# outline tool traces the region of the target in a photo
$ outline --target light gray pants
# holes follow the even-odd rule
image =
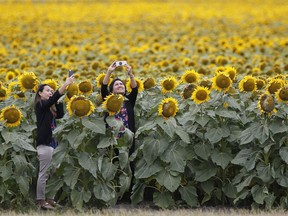
[[[44,145],[40,145],[38,146],[37,147],[37,151],[39,162],[39,170],[37,184],[36,195],[36,199],[39,200],[45,200],[45,195],[46,183],[51,173],[52,174],[55,170],[54,168],[50,173],[48,169],[50,166],[52,161],[52,157],[54,149],[52,147]],[[54,197],[49,197],[49,199],[54,199]]]

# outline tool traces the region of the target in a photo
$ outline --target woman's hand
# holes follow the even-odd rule
[[[110,74],[116,69],[116,61],[114,61],[108,68],[107,72]]]
[[[132,67],[129,65],[124,66],[126,67],[126,69],[127,73],[130,78],[134,77],[134,75],[132,73]]]

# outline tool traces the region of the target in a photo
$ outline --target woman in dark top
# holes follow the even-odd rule
[[[48,169],[51,165],[52,157],[53,152],[57,145],[57,141],[52,137],[52,132],[56,126],[56,119],[62,118],[64,114],[63,103],[57,103],[58,99],[62,96],[67,86],[73,82],[74,78],[73,76],[67,78],[65,82],[58,90],[54,91],[49,85],[45,84],[39,85],[38,89],[35,96],[35,100],[34,104],[37,123],[37,132],[36,139],[37,153],[39,161],[39,169],[36,192],[36,198],[38,206],[44,209],[54,209],[56,206],[56,202],[54,201],[54,197],[49,197],[46,201],[45,195],[45,191],[46,183],[49,177]]]

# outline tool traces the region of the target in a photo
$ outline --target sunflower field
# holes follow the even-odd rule
[[[53,165],[60,166],[47,185],[47,193],[57,192],[58,202],[80,210],[84,208],[105,208],[115,205],[133,184],[131,202],[136,205],[148,199],[163,209],[181,207],[195,208],[205,206],[249,207],[265,209],[288,208],[288,82],[288,2],[284,0],[186,1],[54,1],[1,1],[0,6],[0,165],[0,209],[34,207],[38,167],[35,145],[36,119],[33,106],[36,89],[40,83],[48,83],[54,90],[63,84],[70,69],[74,71],[75,83],[71,84],[62,98],[66,111],[64,118],[58,121],[55,133],[59,143],[53,156]],[[136,127],[135,140],[136,148],[133,154],[129,156],[129,150],[134,134],[126,128],[123,138],[116,138],[123,125],[112,116],[119,111],[125,97],[111,95],[104,102],[100,95],[100,86],[108,67],[115,60],[125,60],[132,66],[139,90],[135,109]],[[128,92],[132,90],[124,68],[120,67],[113,72],[113,77],[119,77],[125,81]],[[109,113],[107,128],[104,120],[104,111]],[[136,165],[133,177],[129,163]]]

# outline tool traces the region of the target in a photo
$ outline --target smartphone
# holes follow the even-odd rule
[[[68,71],[68,75],[70,78],[73,74],[73,71],[71,70]]]
[[[116,61],[115,65],[116,63],[116,67],[127,65],[127,61]]]

